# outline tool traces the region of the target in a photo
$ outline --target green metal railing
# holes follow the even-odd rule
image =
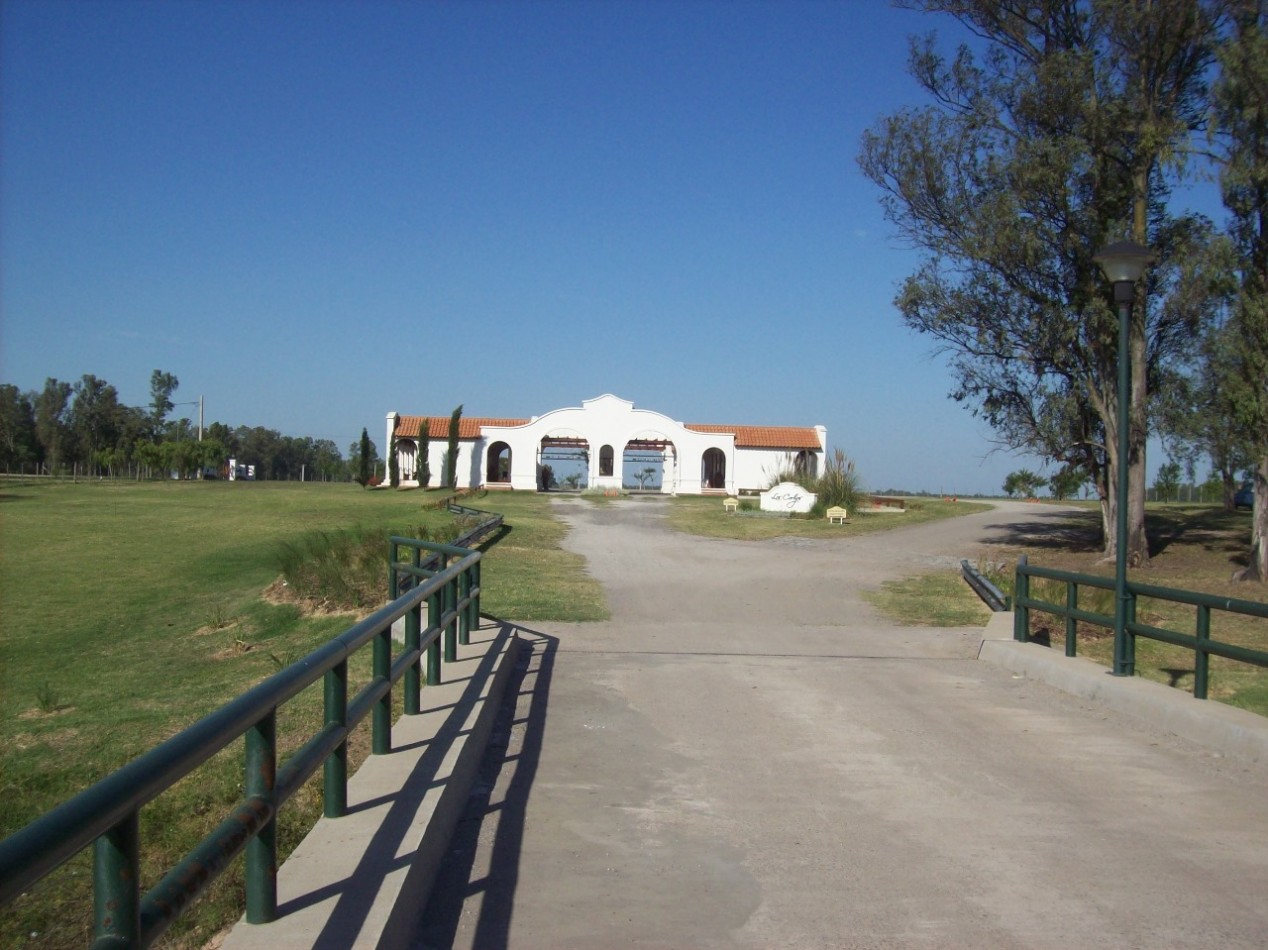
[[[1130,670],[1134,670],[1136,637],[1141,637],[1168,643],[1194,651],[1194,697],[1206,700],[1208,692],[1210,656],[1217,656],[1268,668],[1268,652],[1211,639],[1211,612],[1220,611],[1268,620],[1268,604],[1215,596],[1202,593],[1128,582],[1127,588],[1126,657]],[[1115,579],[1033,566],[1023,554],[1017,564],[1014,592],[1014,640],[1025,642],[1030,641],[1030,611],[1036,609],[1065,619],[1065,656],[1074,657],[1077,652],[1077,624],[1082,622],[1110,629],[1114,629],[1115,616],[1082,609],[1079,605],[1080,587],[1115,591]],[[1190,634],[1136,622],[1136,604],[1140,596],[1195,607],[1194,632]],[[1065,604],[1058,605],[1031,597],[1030,578],[1042,578],[1063,583],[1065,587]]]
[[[392,688],[403,679],[405,715],[421,713],[420,661],[425,652],[427,684],[441,682],[441,640],[445,662],[456,660],[456,635],[465,643],[479,616],[481,552],[460,547],[392,537],[389,569],[390,603],[333,640],[0,842],[0,904],[6,903],[90,845],[94,847],[95,948],[147,948],[239,854],[245,852],[246,919],[252,923],[266,923],[276,918],[277,817],[279,810],[320,766],[324,767],[324,815],[341,818],[347,810],[347,738],[368,714],[372,719],[372,754],[392,752]],[[245,736],[244,797],[221,823],[147,893],[140,893],[139,810],[232,742]],[[324,676],[324,726],[280,765],[276,734],[277,709]],[[372,648],[372,679],[349,701],[348,659],[367,644]],[[404,649],[393,659],[392,626],[403,617]],[[420,569],[424,551],[437,558],[435,570]],[[397,580],[409,574],[417,580],[403,593]],[[396,561],[402,546],[411,549],[407,562]],[[422,623],[422,605],[427,604],[427,626]]]

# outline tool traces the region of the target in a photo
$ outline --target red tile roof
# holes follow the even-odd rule
[[[737,447],[748,448],[809,449],[814,450],[822,449],[817,430],[812,427],[789,427],[738,425],[686,424],[684,428],[703,433],[723,434],[734,433]]]
[[[812,427],[792,427],[737,425],[685,424],[685,428],[701,433],[720,434],[734,434],[737,448],[821,449],[817,430]],[[396,433],[398,438],[419,438],[423,419],[428,419],[428,434],[431,439],[448,439],[450,416],[418,416],[400,415],[398,419]],[[459,439],[475,440],[479,438],[481,428],[485,426],[512,427],[528,424],[532,419],[517,418],[465,417],[459,419]]]
[[[428,421],[428,439],[448,439],[451,418],[447,416],[434,417],[400,415],[397,422],[396,434],[398,438],[419,438],[423,419]],[[479,438],[481,428],[485,426],[518,426],[527,424],[531,419],[480,417],[468,417],[464,416],[459,419],[458,438],[474,440]]]

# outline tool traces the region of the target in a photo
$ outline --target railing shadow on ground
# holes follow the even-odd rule
[[[333,950],[347,946],[348,935],[358,933],[365,921],[384,877],[400,869],[410,859],[397,857],[411,818],[418,810],[419,803],[428,790],[436,786],[438,770],[465,725],[461,716],[448,715],[438,731],[426,744],[426,748],[399,791],[388,796],[392,800],[386,817],[380,824],[352,875],[337,884],[316,890],[279,904],[277,916],[281,919],[306,907],[337,897],[337,907],[330,913],[328,923],[312,944],[314,950]],[[500,651],[494,647],[480,657],[448,664],[445,669],[459,675],[447,682],[466,681],[462,698],[454,707],[470,702],[492,674]],[[491,640],[499,641],[513,634],[503,625],[492,632]],[[378,799],[349,808],[350,815],[382,802]],[[393,751],[404,751],[409,746],[401,746]],[[463,670],[473,660],[475,667]]]
[[[557,638],[514,623],[514,630],[521,643],[518,661],[493,727],[486,753],[464,813],[454,831],[447,858],[438,875],[427,905],[421,911],[414,949],[452,947],[466,901],[478,898],[479,907],[470,944],[480,948],[506,948],[517,885],[528,801],[540,759],[552,676],[558,645]],[[488,866],[481,871],[476,868],[477,857],[485,857]],[[481,848],[481,837],[487,841],[492,828],[491,844]]]

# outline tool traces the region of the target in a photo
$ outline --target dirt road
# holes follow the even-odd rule
[[[1219,756],[1137,721],[977,661],[978,631],[893,627],[875,614],[858,592],[881,581],[984,556],[1020,533],[1044,532],[1049,510],[1022,505],[846,541],[741,543],[684,537],[666,529],[661,502],[637,500],[597,507],[579,499],[559,504],[572,529],[568,540],[606,589],[613,615],[609,622],[524,629],[534,648],[522,671],[517,708],[506,717],[415,943],[415,947],[1261,947],[1268,944],[1268,771]]]

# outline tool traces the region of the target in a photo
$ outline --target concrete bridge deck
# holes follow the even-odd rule
[[[1041,525],[1049,509],[1020,506],[848,541],[739,543],[673,536],[662,524],[663,503],[648,499],[595,506],[579,499],[559,503],[573,529],[568,541],[606,588],[614,617],[607,623],[520,628],[529,644],[511,686],[518,700],[503,716],[428,906],[421,909],[413,950],[450,946],[479,948],[1262,947],[1268,944],[1268,767],[1177,736],[1158,720],[1129,715],[977,659],[980,630],[894,627],[878,616],[859,595],[879,582],[990,553],[991,544]]]

